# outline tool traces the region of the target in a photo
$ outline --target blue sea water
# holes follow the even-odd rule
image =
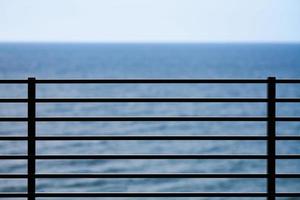
[[[0,79],[25,79],[31,75],[39,79],[82,78],[266,78],[271,75],[280,78],[300,78],[300,44],[295,44],[0,44]],[[266,135],[266,124],[262,122],[81,122],[37,122],[37,135],[195,135]],[[266,143],[262,141],[72,141],[39,141],[37,145],[37,154],[148,154],[266,154]],[[37,173],[44,173],[194,173],[266,173],[266,162],[261,160],[89,160],[79,161],[73,160],[59,161],[37,161]],[[263,179],[50,179],[37,179],[37,191],[42,192],[66,191],[97,192],[109,192],[113,191],[126,192],[172,192],[176,191],[197,192],[265,192],[267,182]],[[66,104],[37,104],[37,116],[209,116],[266,116],[266,105],[262,103],[111,103]],[[153,84],[125,85],[115,84],[97,85],[93,84],[81,85],[64,85],[38,85],[37,90],[37,97],[54,97],[266,97],[266,88],[264,84],[259,85],[185,84],[169,84],[161,85]],[[26,97],[27,87],[18,85],[0,85],[0,98],[19,98]],[[27,135],[27,123],[10,123],[0,122],[0,135]],[[0,154],[26,154],[26,142],[0,141]],[[26,104],[0,104],[0,116],[26,116],[27,112]],[[26,161],[5,161],[1,160],[0,165],[0,173],[26,173]],[[26,192],[26,180],[2,180],[0,182],[0,192]],[[277,116],[300,116],[300,103],[277,103]],[[277,160],[277,173],[300,173],[300,160]],[[277,188],[278,192],[295,192],[300,190],[300,179],[277,179]],[[295,122],[282,122],[277,124],[277,135],[300,135],[300,124]],[[282,141],[277,143],[277,153],[288,154],[300,153],[300,141]],[[290,84],[277,86],[277,97],[300,97],[300,86]]]

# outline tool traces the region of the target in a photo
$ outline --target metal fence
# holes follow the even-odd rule
[[[300,136],[276,136],[276,122],[280,121],[295,122],[300,121],[300,117],[276,117],[276,102],[288,103],[293,102],[300,102],[300,98],[276,98],[276,84],[300,84],[300,80],[277,79],[273,76],[266,79],[154,79],[111,79],[89,80],[37,80],[34,78],[28,78],[28,80],[0,80],[0,84],[26,84],[28,87],[28,98],[24,99],[16,98],[1,98],[0,103],[27,103],[28,107],[28,117],[0,117],[0,122],[27,122],[28,126],[28,136],[0,136],[0,141],[27,141],[28,145],[26,155],[0,155],[0,160],[27,160],[27,174],[0,174],[0,178],[11,179],[27,179],[27,193],[0,193],[0,198],[26,198],[32,200],[38,197],[46,197],[50,198],[61,197],[79,197],[83,198],[94,197],[225,197],[264,197],[269,200],[274,200],[278,197],[300,197],[300,193],[280,193],[276,192],[276,178],[300,178],[300,174],[280,174],[276,173],[276,160],[281,159],[300,159],[300,154],[276,155],[276,141],[283,140],[299,140]],[[230,122],[251,121],[262,121],[267,123],[266,136],[261,136],[225,135],[221,136],[203,135],[149,135],[145,136],[139,135],[132,135],[110,136],[106,135],[92,136],[36,136],[36,122],[71,121],[77,122],[84,121],[226,121]],[[36,160],[64,160],[66,159],[70,160],[75,159],[184,159],[250,159],[267,161],[267,166],[266,173],[253,174],[233,173],[213,173],[209,174],[195,173],[121,173],[117,174],[107,173],[88,174],[84,173],[78,174],[36,173]],[[39,141],[50,141],[54,141],[69,140],[67,141],[82,140],[155,140],[229,140],[254,141],[266,141],[267,147],[267,154],[219,154],[215,155],[191,154],[110,154],[84,155],[42,155],[36,154],[36,143]],[[99,192],[90,193],[86,192],[79,192],[75,193],[67,192],[36,192],[36,179],[49,179],[53,178],[158,178],[242,178],[246,179],[251,178],[259,178],[267,180],[266,192],[247,192],[243,193],[223,192]],[[36,85],[40,84],[261,84],[267,86],[266,98],[152,98],[36,98]],[[112,103],[123,102],[127,103],[132,102],[170,102],[183,103],[192,102],[249,103],[266,103],[267,115],[260,117],[223,117],[217,116],[213,117],[193,116],[129,116],[69,117],[36,117],[36,105],[40,103],[72,103],[70,102],[87,103],[95,102],[100,103],[108,102]]]

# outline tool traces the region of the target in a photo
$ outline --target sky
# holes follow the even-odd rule
[[[300,42],[300,0],[0,0],[0,42],[7,42],[130,42],[251,42]]]

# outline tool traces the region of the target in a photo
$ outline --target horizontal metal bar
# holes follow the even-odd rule
[[[13,174],[11,173],[3,174],[4,173],[0,174],[0,178],[3,179],[23,179],[28,178],[28,175],[26,174]]]
[[[265,121],[268,119],[265,117],[212,117],[206,116],[208,117],[198,116],[100,116],[98,117],[38,117],[37,116],[36,121],[46,122],[53,121],[74,121],[72,122],[81,121]]]
[[[247,154],[243,155],[244,154],[225,154],[221,155],[199,154],[117,154],[83,155],[73,155],[39,155],[35,156],[36,159],[47,160],[70,159],[70,160],[75,159],[267,159],[267,155],[255,154],[251,155]],[[28,155],[0,155],[0,160],[6,160],[4,159],[13,160],[23,160],[28,159]],[[300,154],[283,154],[281,155],[276,155],[276,159],[300,159]]]
[[[154,102],[183,103],[195,103],[199,102],[206,103],[260,103],[267,102],[267,99],[263,98],[194,98],[186,97],[180,98],[172,97],[174,98],[169,97],[159,98],[119,98],[114,98],[44,98],[36,99],[36,103],[148,103]],[[29,99],[19,98],[3,98],[5,99],[0,99],[0,103],[27,103]],[[300,98],[277,98],[275,102],[282,103],[300,103]]]
[[[300,117],[276,117],[275,120],[278,121],[282,121],[289,122],[287,121],[292,122],[300,121]]]
[[[36,193],[36,197],[267,197],[267,193],[253,193],[255,192],[247,193],[240,193],[220,192],[167,192],[135,192],[137,193],[131,192],[123,192],[119,193],[113,192],[91,193],[81,193],[77,192],[75,193]],[[278,193],[277,192],[276,197],[300,197],[300,193]]]
[[[281,103],[279,102],[290,103],[295,103],[300,102],[300,98],[278,98],[276,99],[275,100],[275,101]]]
[[[248,122],[257,121],[265,121],[268,119],[265,117],[220,117],[188,116],[121,116],[101,116],[99,117],[38,117],[37,116],[36,121],[46,122],[57,121],[74,121],[72,122],[81,121],[238,121],[236,122],[243,121],[250,121]],[[23,117],[0,117],[0,122],[23,122],[28,120],[27,118]],[[291,122],[296,121],[300,121],[300,117],[278,117],[277,116],[276,121],[289,121]]]
[[[242,83],[246,84],[259,83],[267,83],[267,79],[59,79],[39,79],[35,81],[37,82],[35,83],[45,84],[71,84],[92,83],[90,84],[97,83],[117,83],[115,84],[126,83],[134,84],[137,83],[163,83],[167,84],[178,83],[217,83],[215,84],[222,83],[235,83],[237,84]],[[0,84],[23,84],[28,83],[28,80],[14,79],[1,79]],[[276,79],[275,83],[282,84],[293,84],[300,83],[300,79]]]
[[[265,136],[233,136],[211,135],[207,136],[199,135],[147,135],[125,135],[127,136],[121,135],[107,135],[95,136],[91,135],[87,136],[69,135],[67,136],[40,136],[36,137],[36,140],[265,140],[268,138]],[[1,136],[0,139],[1,141]]]
[[[8,135],[6,136],[0,136],[0,141],[8,141],[6,140],[11,141],[21,141],[28,140],[28,137],[26,136],[12,136]]]
[[[0,198],[24,198],[28,197],[28,194],[27,193],[15,192],[0,192]]]
[[[243,155],[239,154],[234,155],[230,154],[229,155],[225,154],[224,155],[196,154],[118,154],[103,154],[101,155],[39,155],[35,157],[38,159],[265,159],[268,157],[265,155],[254,154],[252,155],[247,154]],[[296,155],[290,154],[292,155],[277,155],[276,158],[281,159],[300,159],[300,155]]]
[[[37,198],[38,197],[83,197],[81,198],[88,197],[264,197],[268,194],[264,193],[230,193],[214,192],[216,193],[210,192],[212,193],[204,192],[106,192],[84,193],[78,193],[80,192],[73,193],[69,193],[65,192],[67,193],[36,193]]]
[[[267,155],[216,155],[196,154],[104,154],[100,155],[39,155],[35,157],[38,159],[266,159]]]
[[[0,99],[0,103],[24,103],[28,102],[28,99],[14,98],[3,98],[5,99]]]
[[[293,173],[290,173],[286,174],[277,174],[275,175],[277,179],[278,178],[300,178],[300,174]]]
[[[152,173],[148,174],[128,173],[123,174],[113,173],[102,173],[100,174],[38,174],[37,173],[36,178],[266,178],[267,174],[209,174],[189,173]]]
[[[281,84],[296,84],[300,83],[300,79],[276,79],[276,83]]]
[[[11,79],[10,80],[8,79],[0,79],[0,84],[23,84],[28,83],[28,80],[27,80],[13,79],[15,80]]]
[[[36,83],[41,84],[94,84],[98,83],[105,84],[138,84],[136,83],[143,84],[193,84],[197,83],[208,84],[241,84],[250,84],[267,83],[267,79],[63,79],[60,80],[56,79],[47,79],[49,80],[43,79],[45,80],[36,80]]]
[[[206,103],[260,103],[267,102],[267,98],[194,98],[186,97],[180,98],[172,97],[174,98],[169,97],[155,98],[119,98],[114,98],[44,98],[36,99],[36,103],[148,103],[154,102],[183,103],[195,103],[199,102]],[[29,99],[19,98],[3,98],[5,99],[0,99],[0,103],[27,103]],[[300,98],[277,98],[275,102],[282,103],[296,103],[300,102]]]
[[[276,140],[300,140],[300,136],[294,135],[284,135],[280,136],[276,136]]]
[[[245,135],[247,136],[239,135],[103,135],[99,136],[95,135],[88,135],[84,136],[74,135],[61,136],[51,135],[46,136],[38,136],[34,139],[42,141],[50,141],[65,140],[69,141],[76,140],[242,140],[240,141],[249,140],[261,140],[259,141],[267,140],[267,136],[263,136]],[[28,140],[28,136],[0,136],[0,141],[8,140],[17,141]],[[277,136],[275,140],[300,140],[300,136],[287,135],[285,136]]]
[[[44,173],[42,174],[35,174],[35,178],[44,178],[42,179],[49,178],[245,178],[243,179],[250,178],[266,178],[267,174],[257,174],[230,173],[118,173],[62,173],[64,174],[56,173]],[[0,178],[5,179],[23,179],[28,178],[28,174],[11,174],[0,174]],[[300,178],[300,174],[276,174],[276,178]]]
[[[276,193],[275,196],[278,197],[300,197],[300,193],[291,192],[287,192],[283,193],[284,192],[280,193]]]
[[[201,192],[203,193],[195,192],[111,192],[93,193],[67,192],[55,193],[39,192],[34,195],[37,197],[48,197],[52,198],[63,197],[79,197],[83,198],[94,197],[116,197],[114,198],[121,197],[164,197],[267,197],[267,193],[231,193],[217,192],[213,193],[213,192],[209,193]],[[26,198],[28,193],[6,193],[2,192],[0,195],[1,198]],[[300,193],[276,193],[276,197],[300,197]]]
[[[0,117],[0,122],[24,122],[28,120],[26,117]]]
[[[300,154],[280,154],[282,155],[277,155],[275,156],[277,160],[278,159],[300,159]]]
[[[36,99],[37,104],[38,103],[132,103],[130,102],[137,103],[157,102],[182,103],[198,102],[211,103],[226,102],[239,103],[248,103],[267,102],[267,99],[263,98],[192,98],[188,97],[178,98],[173,97],[155,98],[141,98],[135,97],[137,98],[48,98]]]
[[[0,155],[0,160],[27,160],[28,158],[28,156],[26,155]]]
[[[232,174],[226,173],[152,173],[148,174],[130,173],[121,174],[115,173],[110,173],[90,174],[92,173],[84,174],[69,174],[63,173],[65,174],[36,174],[36,178],[266,178],[268,174],[254,174],[230,173]],[[276,174],[277,179],[278,178],[300,178],[300,174]]]

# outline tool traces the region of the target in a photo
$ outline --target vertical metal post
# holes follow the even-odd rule
[[[28,174],[27,186],[28,194],[28,200],[35,200],[35,192],[36,188],[35,175],[36,165],[35,161],[36,149],[36,143],[35,139],[36,135],[36,82],[35,78],[28,78],[28,130],[28,157],[27,164],[28,170],[27,168]]]
[[[267,145],[267,153],[268,157],[267,164],[267,172],[268,176],[267,181],[267,186],[268,200],[275,200],[276,198],[276,177],[275,179],[276,171],[276,119],[276,78],[274,77],[269,77],[268,80],[267,91],[268,95],[267,112],[267,134],[268,138]]]

